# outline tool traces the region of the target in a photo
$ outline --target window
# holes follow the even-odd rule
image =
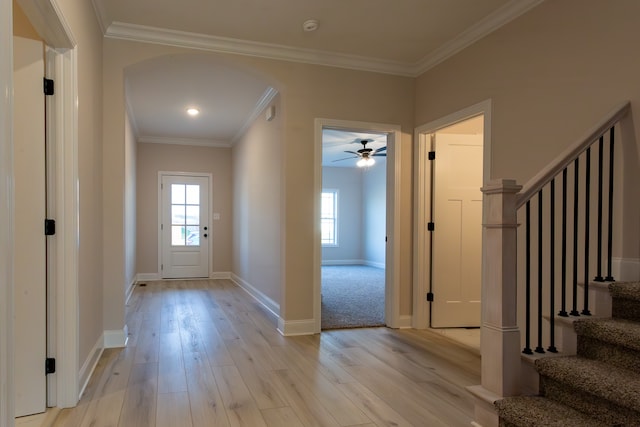
[[[322,191],[321,200],[321,242],[323,246],[338,246],[337,237],[337,204],[338,190],[328,190],[326,189]]]
[[[200,246],[200,241],[199,229],[200,225],[200,185],[171,184],[171,236],[172,246]]]

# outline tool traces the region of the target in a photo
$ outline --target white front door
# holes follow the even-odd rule
[[[432,260],[432,284],[433,300],[431,308],[431,327],[474,327],[480,325],[481,277],[482,203],[481,189],[483,181],[483,137],[479,135],[438,134],[435,140],[434,180],[433,195],[434,222]]]
[[[209,176],[175,175],[161,175],[161,210],[162,214],[161,229],[161,277],[166,278],[186,278],[209,277],[209,238],[211,234],[209,223]]]
[[[45,208],[45,108],[43,88],[44,66],[43,51],[44,47],[41,41],[14,37],[14,209],[14,276],[15,290],[14,299],[15,319],[14,328],[15,346],[14,351],[15,413],[17,417],[43,412],[46,408],[46,382],[45,369],[46,347],[46,245],[44,230]]]

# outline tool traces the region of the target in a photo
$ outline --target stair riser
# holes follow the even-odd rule
[[[612,301],[612,314],[614,318],[631,320],[640,322],[640,301],[630,299],[614,298]]]
[[[586,414],[607,424],[604,425],[614,425],[619,424],[623,425],[636,426],[640,426],[640,412],[621,406],[597,396],[582,391],[565,384],[560,383],[546,376],[541,376],[541,395],[554,400]]]
[[[609,364],[640,373],[640,353],[636,351],[604,342],[594,338],[585,336],[578,336],[578,343],[577,352],[580,356],[605,362]]]

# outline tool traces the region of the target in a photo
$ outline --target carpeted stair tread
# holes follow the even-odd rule
[[[559,383],[562,383],[573,388],[635,411],[640,410],[640,377],[635,372],[613,366],[603,362],[579,357],[563,357],[539,359],[535,362],[536,368],[540,375],[548,377]]]
[[[574,322],[574,328],[577,334],[590,337],[604,342],[634,350],[640,351],[640,323],[628,320],[606,318],[608,319],[582,319]]]
[[[538,396],[517,396],[515,397],[509,397],[495,402],[495,406],[498,412],[502,425],[529,427],[565,427],[570,426],[593,427],[602,427],[602,422],[595,420],[591,417],[562,404],[546,398]]]
[[[612,297],[613,298],[629,299],[630,300],[640,301],[640,282],[614,282],[609,285],[609,290]]]

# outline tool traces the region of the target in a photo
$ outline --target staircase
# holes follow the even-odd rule
[[[540,376],[540,395],[509,397],[495,402],[501,427],[572,426],[590,427],[615,426],[640,426],[640,283],[610,283],[609,288],[612,299],[612,318],[593,318],[576,320],[573,325],[577,335],[577,356],[546,357],[536,360],[535,367]]]

